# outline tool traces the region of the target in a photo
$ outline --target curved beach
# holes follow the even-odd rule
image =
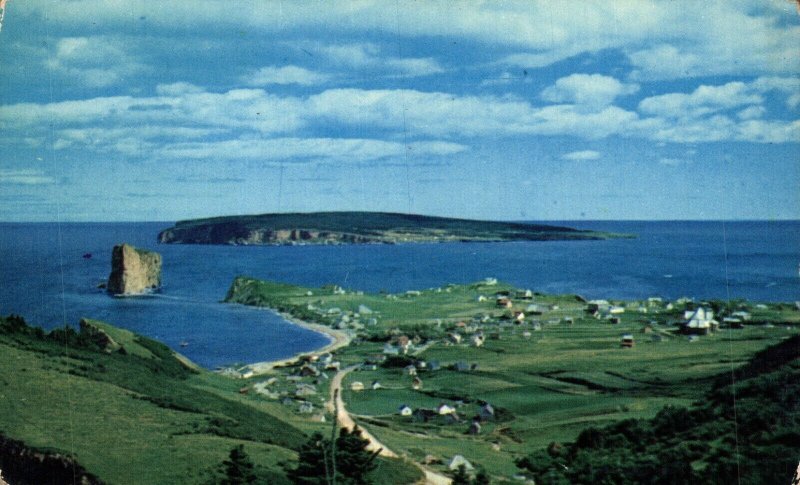
[[[274,368],[283,366],[293,362],[302,357],[334,351],[338,349],[349,345],[352,339],[351,335],[344,331],[331,328],[327,326],[302,320],[294,317],[287,313],[279,312],[269,308],[260,308],[264,310],[269,311],[278,315],[287,322],[324,335],[329,338],[329,343],[321,348],[312,351],[300,352],[290,357],[276,360],[258,362],[245,365],[237,370],[241,373],[243,377],[250,377],[271,372]]]

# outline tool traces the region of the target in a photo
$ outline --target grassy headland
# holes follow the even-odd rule
[[[543,240],[581,240],[604,239],[621,235],[555,226],[521,223],[470,220],[407,214],[368,212],[316,212],[312,213],[282,213],[221,217],[180,221],[176,225],[161,232],[157,238],[163,243],[200,244],[319,244],[432,242],[456,242]]]
[[[607,301],[608,313],[597,318],[588,312],[590,304],[578,295],[542,295],[490,281],[395,294],[365,294],[336,287],[310,288],[237,277],[230,289],[226,301],[274,308],[298,318],[352,332],[354,341],[331,358],[343,368],[357,364],[359,371],[349,373],[344,382],[344,400],[357,421],[391,449],[418,462],[428,461],[441,472],[450,458],[459,453],[497,478],[509,478],[521,471],[517,462],[552,443],[566,443],[576,439],[588,427],[602,428],[629,419],[651,419],[667,406],[682,408],[707,399],[707,390],[760,351],[798,333],[800,313],[793,305],[711,301]],[[703,337],[682,335],[674,323],[684,320],[684,311],[701,307],[713,309],[720,320],[736,313],[746,319]],[[305,359],[274,372],[295,376],[312,364]],[[441,403],[454,408],[455,414],[436,414]],[[621,346],[625,333],[633,337],[633,347]],[[415,414],[400,416],[400,405],[408,405]],[[692,466],[702,467],[707,462],[693,454]],[[481,427],[469,431],[476,416]],[[486,403],[493,409],[493,416],[485,412]],[[279,385],[272,388],[274,393],[283,393]]]
[[[296,409],[265,400],[243,390],[241,381],[199,369],[161,343],[102,322],[83,320],[79,332],[69,328],[47,332],[27,325],[22,318],[13,316],[0,319],[0,459],[0,469],[9,473],[18,457],[8,444],[22,445],[36,456],[66,457],[103,482],[118,484],[157,484],[214,483],[215,472],[234,446],[244,443],[246,451],[255,464],[259,483],[287,483],[282,463],[294,464],[297,452],[313,431],[328,431],[329,426],[306,419],[297,413]],[[375,472],[383,482],[406,483],[420,473],[415,468],[400,461],[383,459]],[[390,477],[401,477],[399,482]]]

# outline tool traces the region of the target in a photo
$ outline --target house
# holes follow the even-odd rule
[[[479,421],[477,420],[473,420],[468,431],[469,434],[473,435],[477,435],[481,433],[481,425]]]
[[[386,343],[383,348],[382,353],[388,355],[399,355],[400,351],[397,347],[394,346],[389,343]]]
[[[355,381],[351,383],[350,387],[351,391],[357,392],[365,390],[364,389],[364,384],[359,381]]]
[[[743,322],[740,318],[732,317],[727,317],[723,318],[723,323],[729,327],[729,328],[736,329],[740,329],[744,328],[744,326]]]
[[[317,394],[316,388],[309,384],[299,383],[296,385],[295,396],[300,397],[305,397],[312,396]]]
[[[473,465],[465,458],[461,455],[454,455],[448,463],[447,468],[452,471],[456,470],[463,465],[466,471],[473,471],[474,469]]]
[[[624,334],[621,338],[621,344],[620,342],[621,347],[626,348],[630,348],[634,346],[634,338],[632,334]]]
[[[454,364],[454,369],[457,371],[467,371],[469,370],[469,366],[466,362],[462,361],[459,361]]]
[[[462,339],[462,338],[461,334],[454,332],[448,334],[448,338],[453,344],[457,344],[461,343]]]
[[[521,311],[514,311],[513,313],[513,317],[515,321],[520,323],[524,321],[525,317],[525,313]]]
[[[425,423],[437,417],[438,415],[436,411],[434,410],[422,408],[419,408],[413,411],[412,416],[413,421]]]
[[[407,375],[411,376],[415,376],[417,375],[417,371],[416,366],[412,365],[414,364],[410,364],[405,367],[404,366],[404,371]]]
[[[653,332],[653,328],[649,324],[642,327],[641,332],[641,333],[646,334],[650,334]]]
[[[599,311],[608,309],[612,305],[606,300],[591,300],[587,302],[587,312],[591,314]]]
[[[492,286],[497,285],[497,279],[492,277],[488,277],[483,280],[483,284],[487,286]]]
[[[360,368],[363,371],[376,371],[378,368],[377,364],[371,363],[363,363]]]
[[[334,370],[338,371],[341,367],[341,363],[338,361],[334,361],[332,362],[331,362],[325,366],[325,370]]]
[[[370,308],[365,305],[362,304],[358,306],[358,314],[363,315],[371,315],[373,312]]]
[[[713,319],[714,315],[713,311],[704,307],[700,307],[695,310],[688,310],[684,312],[684,318],[685,322],[682,329],[684,333],[704,335],[708,334],[716,330],[719,324],[716,320]]]
[[[485,339],[483,335],[481,334],[476,334],[471,337],[470,342],[471,340],[471,345],[475,347],[479,347],[483,345]]]
[[[541,306],[537,304],[531,304],[527,306],[525,311],[529,312],[531,314],[536,315],[540,315],[544,312],[544,308]]]
[[[480,407],[479,412],[479,416],[481,420],[487,421],[495,419],[495,411],[492,405],[487,402]]]
[[[431,371],[437,371],[441,369],[440,361],[436,360],[432,360],[428,362],[428,370]]]
[[[318,376],[320,372],[317,368],[306,365],[305,365],[300,369],[299,374],[299,376],[304,377],[314,377]]]
[[[485,302],[487,300],[486,296],[482,295],[479,295],[477,298],[477,302]]]
[[[411,346],[411,342],[408,336],[404,335],[399,335],[396,340],[396,344],[399,349],[401,353],[406,354],[409,350]]]
[[[747,321],[751,320],[751,315],[749,312],[743,311],[736,311],[731,314],[731,317],[740,319],[743,321]]]
[[[452,425],[452,424],[456,424],[461,422],[461,419],[457,412],[452,412],[454,413],[450,413],[443,415],[445,424]]]
[[[412,389],[414,390],[418,390],[422,389],[423,385],[423,384],[422,380],[417,377],[415,377],[412,381]]]
[[[439,415],[445,415],[455,413],[456,409],[452,407],[446,403],[440,403],[436,410]]]
[[[512,301],[507,297],[505,296],[501,296],[496,298],[496,306],[500,308],[511,308],[513,305]]]
[[[405,404],[402,404],[398,409],[398,413],[402,416],[411,416],[413,412],[412,408]]]
[[[312,414],[314,411],[314,407],[312,403],[308,401],[304,401],[300,403],[298,410],[301,414]]]
[[[531,332],[526,330],[522,332],[522,337],[525,339],[529,339],[532,337],[532,333]]]
[[[572,317],[564,317],[563,320],[564,323],[570,325],[574,324],[574,318]]]
[[[330,364],[333,360],[333,355],[330,353],[325,353],[321,355],[320,355],[318,361],[319,359],[319,362],[325,365]]]
[[[373,381],[371,385],[371,389],[374,390],[382,389],[383,387],[380,383],[380,382],[376,380],[377,381]]]
[[[625,313],[625,308],[621,306],[615,306],[617,305],[609,307],[608,312],[613,315],[617,315]]]

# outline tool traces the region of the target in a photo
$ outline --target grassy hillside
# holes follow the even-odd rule
[[[547,484],[568,483],[740,483],[745,484],[788,483],[794,475],[800,455],[800,351],[800,336],[795,336],[760,352],[743,368],[720,376],[705,397],[690,408],[666,407],[651,420],[626,420],[611,426],[584,430],[572,444],[554,445],[519,460],[520,467],[530,473],[537,483]]]
[[[370,242],[485,241],[571,239],[599,239],[611,236],[604,233],[578,230],[573,228],[532,224],[458,219],[407,214],[368,212],[318,212],[314,213],[284,213],[221,217],[181,221],[159,234],[159,241],[166,242],[221,244],[245,244],[302,242]]]
[[[281,463],[292,463],[310,431],[329,429],[285,410],[280,405],[239,393],[239,388],[247,383],[199,370],[161,343],[100,322],[84,320],[81,333],[68,328],[45,333],[39,328],[28,327],[19,316],[0,319],[0,435],[19,441],[36,452],[71,457],[81,466],[104,482],[118,484],[156,484],[209,483],[215,471],[235,445],[243,443],[262,483],[286,483]],[[378,471],[405,472],[409,465],[384,462]],[[1,461],[14,458],[0,454],[0,469],[11,469]],[[107,336],[98,337],[98,329]]]
[[[432,456],[445,462],[456,453],[483,467],[496,478],[509,478],[519,472],[516,461],[548,443],[574,441],[586,427],[599,427],[625,420],[651,418],[666,406],[688,406],[701,399],[720,374],[742,366],[759,351],[797,333],[800,313],[787,304],[754,305],[742,301],[736,308],[748,306],[753,318],[741,329],[726,329],[693,340],[679,333],[673,324],[693,302],[610,302],[626,310],[617,316],[619,323],[590,317],[583,299],[575,295],[530,294],[503,284],[482,282],[471,285],[456,285],[400,294],[364,294],[335,287],[309,288],[237,277],[228,293],[228,301],[274,308],[311,321],[347,329],[356,335],[355,342],[335,355],[343,366],[373,361],[378,366],[367,365],[346,377],[343,395],[349,409],[368,430],[389,447],[420,462]],[[456,408],[461,421],[451,424],[441,417],[424,423],[398,414],[400,404],[431,410],[443,402]],[[467,434],[472,417],[478,414],[482,403],[489,403],[497,410],[497,419],[483,422],[480,434]],[[381,363],[384,346],[405,335],[414,343],[406,355],[393,356]],[[404,366],[415,364],[424,387],[415,390]],[[512,307],[497,307],[495,294],[508,294]],[[620,346],[622,334],[632,334],[636,343],[632,349]],[[469,343],[476,333],[486,336],[481,347]],[[352,391],[349,386],[356,381],[364,383],[366,391]],[[520,323],[513,320],[514,311],[527,313]],[[450,334],[460,334],[462,342],[454,343]],[[373,381],[381,382],[381,389],[371,390]],[[288,367],[281,372],[294,373],[298,367]],[[462,362],[466,369],[455,367]]]

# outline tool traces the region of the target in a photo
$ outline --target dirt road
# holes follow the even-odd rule
[[[352,429],[356,424],[348,412],[343,401],[341,388],[344,377],[356,368],[356,366],[351,366],[337,372],[332,379],[330,389],[330,396],[326,406],[329,412],[334,413],[334,395],[336,395],[336,405],[338,408],[338,421],[340,426]],[[360,427],[362,431],[362,436],[370,442],[366,449],[371,451],[380,450],[380,455],[386,457],[397,458],[398,455],[379,441],[364,428]],[[415,464],[426,475],[423,484],[428,485],[450,485],[452,482],[450,478],[436,472],[430,470],[419,464]]]

